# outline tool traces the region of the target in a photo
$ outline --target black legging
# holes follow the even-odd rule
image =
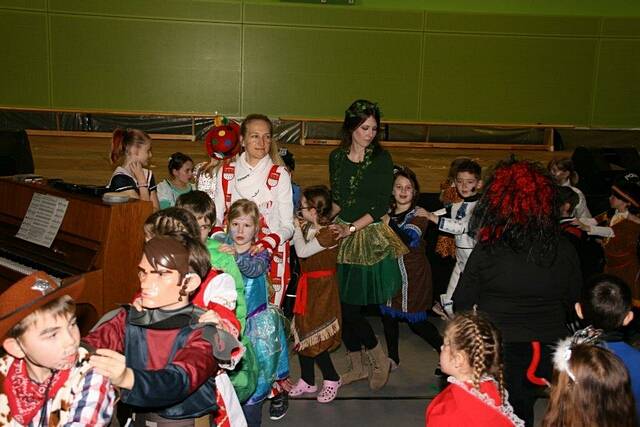
[[[339,381],[339,376],[334,367],[328,351],[324,351],[315,357],[310,357],[299,354],[298,356],[301,368],[301,378],[308,384],[313,385],[315,382],[315,377],[314,362],[317,363],[322,373],[324,380],[331,381]]]
[[[353,352],[360,351],[363,345],[366,349],[373,349],[379,343],[371,326],[365,317],[362,312],[363,306],[342,303],[342,338],[348,351]]]
[[[399,320],[390,316],[384,316],[383,314],[382,319],[389,357],[399,364],[399,354],[398,350],[399,342]],[[417,335],[423,339],[439,352],[443,343],[443,339],[436,327],[432,323],[427,320],[414,323],[408,323],[409,328]]]

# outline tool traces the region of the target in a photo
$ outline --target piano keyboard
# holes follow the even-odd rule
[[[29,275],[37,271],[39,271],[31,267],[10,259],[2,257],[0,257],[0,265],[9,269],[25,275]],[[62,279],[54,276],[47,272],[58,285],[60,285]]]

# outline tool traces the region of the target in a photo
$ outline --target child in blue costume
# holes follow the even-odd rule
[[[245,332],[254,348],[260,368],[257,387],[253,395],[242,405],[249,426],[259,426],[261,422],[261,410],[263,401],[268,397],[275,382],[284,380],[289,376],[288,350],[282,315],[276,307],[268,303],[269,295],[267,278],[271,259],[269,252],[265,250],[254,253],[253,248],[259,225],[259,212],[255,203],[245,199],[240,199],[231,205],[227,219],[228,225],[227,245],[222,245],[219,250],[233,253],[245,284],[244,292],[247,308]]]

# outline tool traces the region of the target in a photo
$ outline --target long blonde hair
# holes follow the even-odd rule
[[[445,329],[445,335],[449,340],[452,351],[461,351],[466,355],[473,372],[473,387],[479,391],[482,377],[490,376],[497,381],[502,404],[506,401],[506,395],[504,381],[502,354],[502,341],[500,332],[484,315],[474,312],[463,312],[456,315],[447,325]]]

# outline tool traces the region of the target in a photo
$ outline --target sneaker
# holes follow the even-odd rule
[[[269,416],[271,420],[279,420],[283,418],[287,413],[289,404],[288,399],[288,395],[284,393],[280,393],[280,394],[272,398],[269,410]]]

